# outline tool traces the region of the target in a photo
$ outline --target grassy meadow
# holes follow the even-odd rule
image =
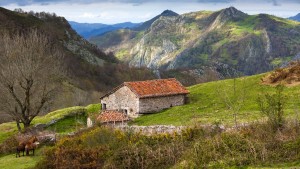
[[[72,137],[62,137],[53,148],[42,147],[37,150],[36,156],[16,158],[14,153],[0,156],[0,168],[43,168],[68,167],[72,166],[76,168],[86,167],[135,168],[194,168],[200,167],[210,168],[294,168],[300,165],[298,161],[299,157],[299,129],[293,124],[289,124],[280,132],[275,132],[266,125],[255,122],[260,121],[265,117],[261,115],[257,102],[257,98],[266,92],[275,92],[275,87],[261,84],[261,79],[265,74],[225,80],[201,84],[189,87],[190,94],[188,104],[167,109],[155,114],[145,115],[134,120],[131,124],[144,125],[166,124],[179,125],[216,124],[234,125],[233,111],[227,106],[232,99],[235,91],[235,98],[239,98],[240,108],[237,115],[238,123],[254,122],[249,128],[242,128],[241,131],[221,133],[217,130],[206,130],[199,128],[183,131],[183,135],[171,134],[156,135],[149,137],[136,133],[116,131],[112,132],[111,129],[99,127],[83,130]],[[33,125],[40,123],[48,123],[52,120],[57,120],[55,124],[48,126],[48,130],[55,131],[63,136],[68,133],[76,131],[85,126],[87,116],[98,112],[101,108],[100,104],[95,104],[85,107],[72,107],[58,110],[37,118],[33,121]],[[284,94],[287,96],[285,110],[287,118],[295,118],[299,105],[300,86],[285,87]],[[18,131],[14,123],[5,123],[0,125],[0,139],[1,143]]]
[[[131,124],[140,125],[154,125],[158,124],[173,125],[181,125],[206,124],[216,123],[228,125],[234,124],[234,118],[233,113],[227,105],[228,102],[233,100],[234,83],[234,79],[229,79],[227,80],[217,81],[195,85],[187,88],[190,92],[189,97],[189,103],[185,105],[174,107],[164,110],[159,113],[142,116],[134,120]],[[251,76],[247,77],[237,78],[235,83],[236,89],[236,97],[244,100],[240,105],[240,110],[237,114],[237,119],[238,123],[242,123],[258,121],[265,117],[261,115],[258,107],[257,100],[260,95],[266,92],[274,92],[276,87],[267,85],[261,84],[261,78],[266,74],[261,74],[259,75]],[[300,86],[293,87],[285,87],[284,93],[287,97],[285,111],[288,118],[296,116],[296,112],[300,110]]]
[[[68,133],[74,132],[82,128],[86,127],[86,118],[88,114],[97,113],[100,109],[100,104],[92,104],[85,107],[79,106],[62,109],[55,111],[51,112],[44,116],[38,116],[33,120],[32,125],[41,123],[45,124],[51,122],[51,120],[57,121],[56,123],[47,127],[46,130],[54,131],[60,135],[64,135]],[[27,168],[34,168],[39,161],[45,156],[44,153],[47,147],[41,147],[35,152],[35,156],[26,156],[19,158],[15,158],[15,153],[9,154],[0,154],[0,168],[3,169],[20,168],[18,169]],[[12,122],[0,124],[0,145],[7,139],[18,133],[16,125],[13,121]]]
[[[77,130],[86,126],[86,118],[88,114],[95,113],[99,111],[100,109],[100,104],[92,104],[85,107],[81,106],[77,106],[58,110],[51,112],[44,116],[39,116],[35,118],[32,122],[32,126],[40,123],[45,124],[51,122],[51,120],[54,120],[58,122],[50,126],[46,129],[54,131],[61,134],[64,134],[76,131]],[[8,122],[10,123],[6,123],[0,124],[0,144],[8,138],[12,136],[18,132],[15,122]]]
[[[40,148],[42,149],[37,149],[37,151],[35,151],[35,155],[33,156],[24,156],[23,158],[22,153],[20,158],[16,158],[15,154],[11,154],[0,157],[0,168],[3,169],[22,169],[22,168],[26,169],[30,168],[34,168],[37,163],[43,158],[43,154],[44,148]]]

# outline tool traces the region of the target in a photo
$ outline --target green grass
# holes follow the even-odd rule
[[[231,41],[227,38],[225,38],[219,41],[214,44],[213,43],[212,50],[215,51],[220,47],[223,45],[228,43],[229,42]]]
[[[255,26],[258,22],[258,20],[257,15],[252,15],[250,16],[249,16],[242,21],[234,22],[229,22],[228,25],[232,28],[230,29],[233,34],[239,36],[243,35],[245,33],[250,33],[258,35],[262,32],[258,30],[255,30]]]
[[[65,134],[77,131],[81,128],[87,127],[86,126],[87,117],[84,113],[83,115],[78,115],[68,116],[64,118],[56,123],[46,128],[46,130],[50,130],[60,134]]]
[[[285,163],[273,165],[271,166],[264,166],[258,167],[260,166],[254,167],[249,167],[250,169],[254,168],[253,169],[255,168],[258,169],[256,168],[261,169],[293,169],[300,168],[300,162],[296,161],[296,162]]]
[[[116,57],[121,60],[123,59],[124,61],[125,57],[129,56],[129,51],[125,49],[123,49],[119,50],[116,54]]]
[[[92,104],[88,105],[87,107],[84,107],[88,110],[87,111],[88,114],[99,113],[99,112],[101,109],[101,104]]]
[[[286,27],[293,28],[295,26],[299,26],[300,25],[299,22],[292,20],[282,18],[271,15],[269,15],[270,19],[271,17],[272,19],[277,21],[278,22],[279,22],[283,23]]]
[[[273,66],[280,66],[282,63],[291,61],[292,60],[292,56],[288,56],[288,57],[279,58],[275,58],[271,63]]]
[[[99,112],[99,111],[101,108],[100,104],[91,104],[86,107],[80,106],[71,107],[58,110],[54,111],[49,113],[44,116],[40,116],[35,118],[32,123],[32,124],[43,123],[43,124],[48,123],[52,120],[56,120],[65,118],[66,117],[73,116],[84,113],[88,113],[87,114]]]
[[[48,123],[52,120],[56,120],[58,121],[56,124],[49,126],[48,130],[52,130],[57,132],[63,134],[70,132],[74,132],[77,129],[84,127],[86,122],[86,117],[88,114],[97,113],[101,108],[100,104],[92,104],[85,107],[77,106],[58,110],[51,112],[44,116],[39,116],[35,118],[32,122],[32,126],[33,125],[40,123],[44,124]],[[18,132],[16,125],[14,122],[8,122],[10,123],[6,123],[0,124],[0,144],[8,138],[12,136]]]
[[[18,132],[16,125],[16,123],[12,122],[8,122],[10,123],[6,123],[0,124],[0,144],[8,138],[12,136]]]
[[[92,104],[85,107],[81,107],[79,106],[62,109],[49,113],[44,116],[36,117],[32,123],[33,124],[43,123],[47,123],[53,120],[58,120],[56,123],[46,128],[47,130],[51,130],[63,135],[68,133],[73,132],[81,128],[86,127],[86,119],[88,114],[99,112],[101,108],[100,104]],[[15,154],[11,154],[0,157],[0,169],[23,168],[32,168],[40,161],[43,156],[41,156],[43,148],[37,151],[35,156],[16,158]],[[10,137],[17,133],[18,131],[14,122],[0,124],[0,144]]]
[[[40,123],[47,123],[51,121],[52,120],[56,120],[59,121],[45,129],[50,130],[57,132],[56,133],[62,134],[66,134],[68,133],[77,131],[78,129],[86,127],[86,122],[87,116],[94,113],[98,113],[101,108],[101,104],[92,104],[85,107],[79,106],[67,108],[59,110],[49,113],[45,116],[37,117],[33,123],[33,124]]]
[[[209,124],[218,122],[227,125],[233,125],[234,123],[233,112],[229,110],[224,101],[224,95],[227,94],[231,98],[233,91],[233,79],[225,80],[201,84],[189,87],[190,94],[189,95],[190,103],[180,106],[170,108],[155,114],[145,115],[134,120],[131,124],[140,125],[155,125],[159,124],[172,125],[192,125],[196,123],[205,124]],[[263,117],[260,112],[257,103],[258,96],[265,91],[271,92],[275,91],[274,87],[260,84],[261,78],[265,75],[257,75],[236,79],[236,89],[237,93],[245,92],[245,101],[241,109],[237,115],[237,119],[239,123],[250,122],[261,120]],[[300,86],[285,88],[284,92],[288,97],[288,99],[285,111],[287,117],[293,117],[295,114],[294,109],[300,106],[300,101],[297,97],[300,93]]]
[[[86,111],[85,107],[79,106],[74,106],[76,107],[71,107],[58,110],[54,111],[49,113],[44,116],[39,116],[35,118],[32,122],[32,124],[42,123],[44,124],[48,123],[52,120],[56,120],[64,118],[66,116],[71,115],[69,114],[74,114],[74,115],[80,112],[84,112]]]
[[[191,30],[195,30],[199,29],[197,23],[191,22],[193,23],[189,23],[184,25],[185,27],[186,28]]]
[[[16,158],[15,154],[11,154],[4,156],[0,157],[0,168],[3,169],[24,169],[36,167],[34,166],[44,157],[41,155],[42,151],[43,150],[39,149],[35,152],[35,156],[24,156],[23,158],[22,153],[20,158]]]

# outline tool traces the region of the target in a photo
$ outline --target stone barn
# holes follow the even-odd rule
[[[187,99],[187,95],[189,92],[180,82],[173,78],[169,79],[162,79],[142,81],[130,82],[125,82],[108,93],[101,98],[102,110],[114,110],[122,112],[131,117],[136,117],[141,114],[152,113],[168,108],[185,104]]]

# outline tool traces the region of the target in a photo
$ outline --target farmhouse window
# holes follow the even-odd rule
[[[106,104],[104,102],[102,105],[102,110],[106,110]]]

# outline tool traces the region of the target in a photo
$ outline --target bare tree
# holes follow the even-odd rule
[[[240,84],[237,84],[237,78],[235,77],[231,80],[233,81],[232,85],[223,87],[221,86],[218,87],[217,91],[220,96],[222,100],[225,104],[227,108],[231,111],[234,118],[235,127],[238,128],[238,124],[237,117],[238,114],[245,104],[246,94],[246,89],[245,82],[243,78],[240,79]]]
[[[33,119],[46,107],[50,105],[59,88],[59,85],[63,78],[62,67],[61,63],[62,55],[54,46],[50,39],[47,36],[40,33],[36,29],[23,34],[12,36],[5,32],[1,37],[0,42],[0,101],[0,109],[11,115],[16,122],[20,132],[21,128],[20,123],[24,124],[24,128],[29,127]]]

